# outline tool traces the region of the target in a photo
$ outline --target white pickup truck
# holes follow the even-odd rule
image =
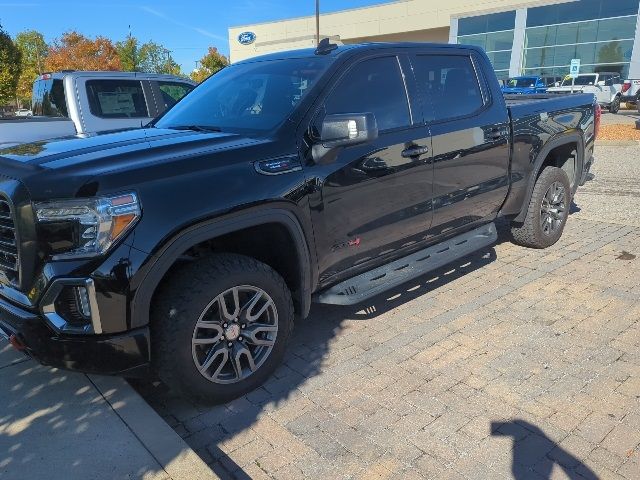
[[[34,116],[0,119],[0,147],[80,134],[88,134],[105,131],[141,127],[164,112],[195,87],[195,83],[188,79],[174,76],[132,72],[107,72],[66,71],[58,73],[44,74],[34,82],[31,110]]]
[[[602,72],[600,73],[589,73],[579,74],[574,81],[567,75],[560,86],[551,87],[547,89],[547,93],[593,93],[601,107],[609,109],[610,112],[614,114],[620,110],[622,86],[623,82],[619,74],[614,72]]]
[[[640,79],[628,79],[624,81],[622,92],[622,102],[626,102],[627,108],[631,109],[635,106],[640,114]]]

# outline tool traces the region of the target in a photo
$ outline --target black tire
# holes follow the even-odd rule
[[[616,96],[609,106],[609,112],[613,114],[617,114],[619,112],[621,104],[620,96]]]
[[[570,184],[567,174],[562,169],[555,167],[545,167],[536,181],[525,219],[524,224],[512,224],[511,229],[513,243],[527,247],[542,249],[553,245],[560,239],[568,217],[572,196]],[[546,203],[543,204],[550,189],[556,184],[561,185],[564,190],[564,205],[560,220],[554,217],[559,214],[555,212],[551,221],[555,228],[547,232],[543,226],[543,219],[552,217],[544,212]]]
[[[152,367],[158,378],[171,388],[200,402],[209,403],[225,403],[246,394],[264,383],[281,362],[294,324],[294,309],[290,292],[282,277],[270,267],[252,258],[233,254],[215,254],[184,266],[164,281],[154,298],[151,314]],[[196,335],[196,324],[214,303],[221,294],[235,288],[250,286],[266,293],[271,300],[276,313],[277,330],[273,344],[262,364],[246,378],[238,380],[234,383],[220,384],[204,376],[196,364],[196,347],[191,344]],[[223,349],[227,343],[226,335],[219,340]],[[233,340],[242,341],[242,337]]]

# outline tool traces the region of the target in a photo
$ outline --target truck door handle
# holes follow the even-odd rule
[[[402,151],[400,155],[404,158],[408,158],[417,157],[421,155],[427,154],[429,152],[429,148],[426,146],[419,146],[415,145]]]

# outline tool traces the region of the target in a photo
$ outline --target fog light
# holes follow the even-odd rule
[[[78,311],[86,318],[91,318],[91,310],[88,291],[85,287],[75,287],[75,293]]]

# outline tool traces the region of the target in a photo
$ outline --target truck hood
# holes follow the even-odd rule
[[[76,136],[13,146],[8,148],[0,149],[0,175],[22,181],[26,185],[34,199],[41,196],[47,197],[47,191],[55,183],[55,193],[60,195],[61,189],[68,196],[75,196],[79,188],[92,178],[110,171],[119,170],[151,164],[171,158],[187,156],[193,154],[229,149],[260,142],[237,134],[227,133],[211,133],[165,129],[148,128],[98,134],[82,137]]]

